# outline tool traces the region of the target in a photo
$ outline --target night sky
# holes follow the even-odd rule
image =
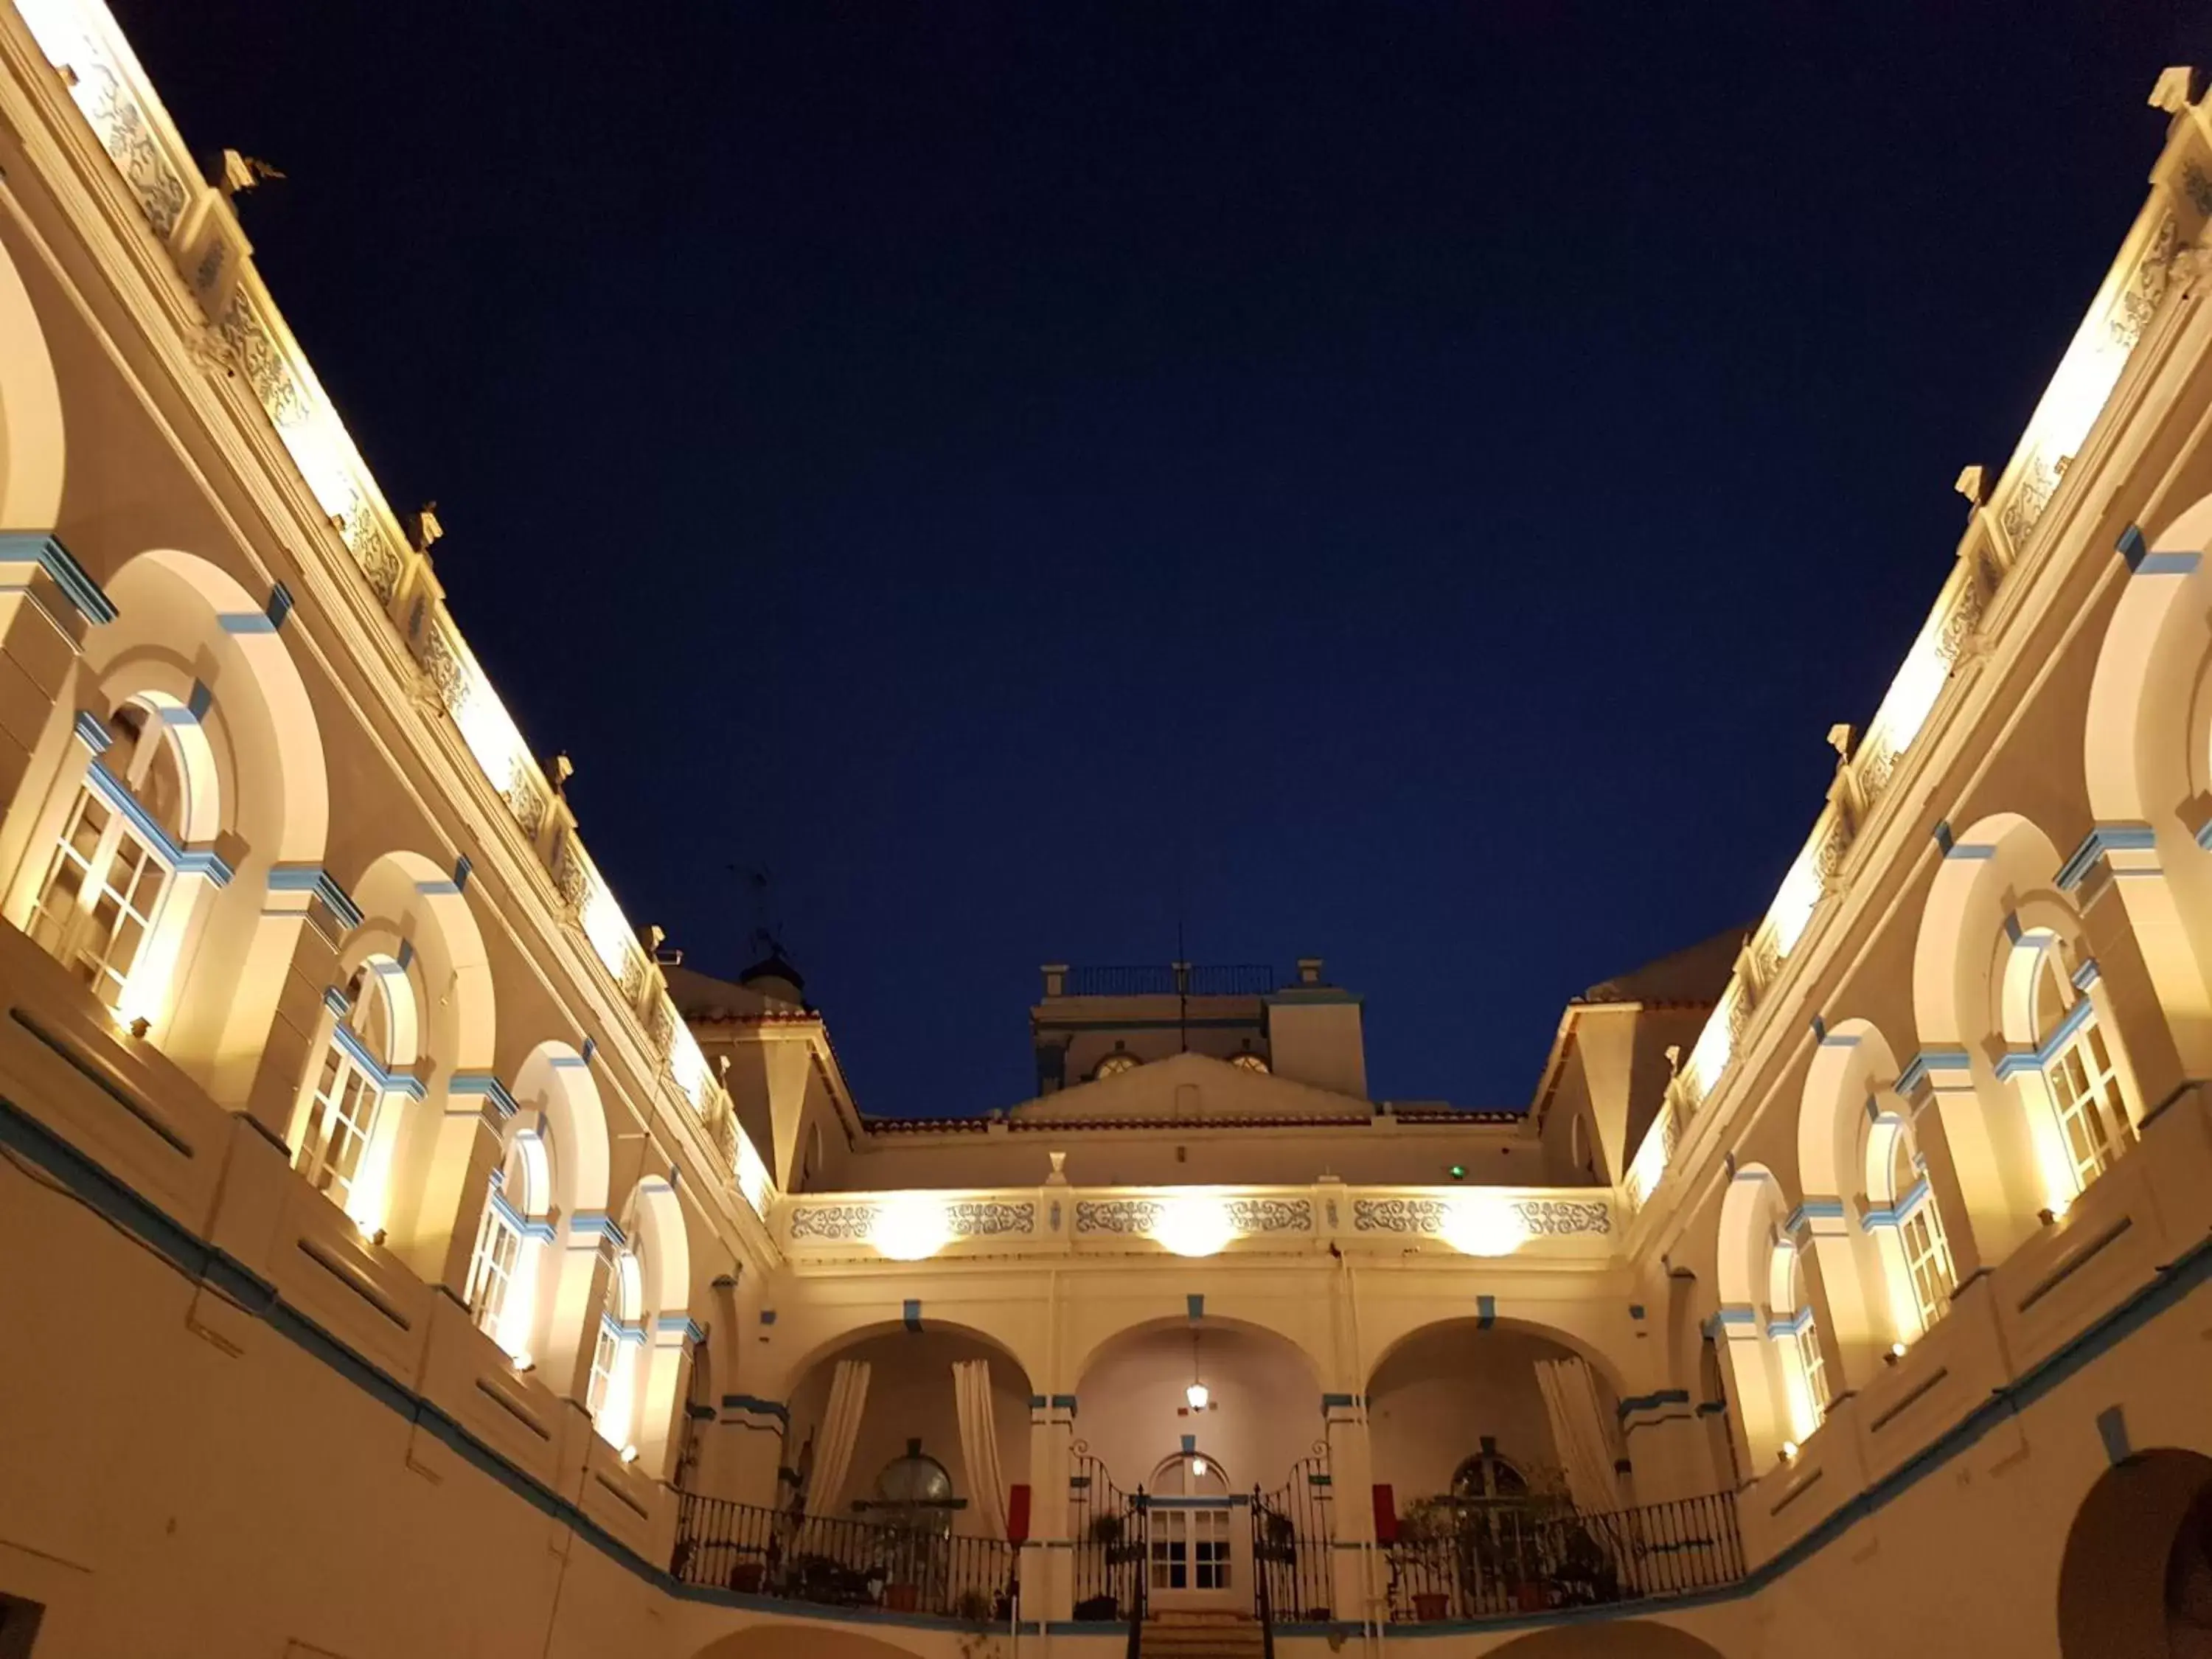
[[[1025,1017],[1042,962],[1245,962],[1324,954],[1332,980],[1365,993],[1372,1092],[1488,1106],[1525,1103],[1565,1000],[1586,985],[1760,912],[1822,801],[1832,720],[1866,721],[1944,578],[1966,512],[1950,482],[1964,463],[2001,465],[2136,210],[2166,120],[2143,100],[2165,64],[2212,64],[2212,15],[2195,3],[1819,5],[1164,3],[392,4],[391,0],[113,0],[193,149],[238,148],[287,172],[240,204],[264,274],[398,510],[436,499],[454,613],[535,748],[569,752],[585,837],[634,921],[659,921],[694,967],[732,974],[750,958],[753,867],[868,1113],[973,1114],[1031,1091]]]

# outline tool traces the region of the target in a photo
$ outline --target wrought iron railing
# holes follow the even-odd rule
[[[1199,965],[1140,964],[1072,967],[1066,973],[1060,995],[1114,997],[1153,995],[1263,997],[1282,988],[1277,970],[1265,964]]]
[[[1254,1504],[1253,1555],[1255,1598],[1263,1596],[1273,1619],[1284,1622],[1326,1622],[1332,1617],[1330,1481],[1326,1443],[1316,1443],[1311,1453],[1294,1464],[1285,1484],[1272,1493],[1256,1493]]]
[[[830,1606],[933,1614],[973,1623],[1005,1622],[1012,1613],[1015,1554],[1006,1540],[951,1535],[927,1524],[902,1525],[814,1516],[691,1494],[681,1496],[672,1574],[682,1583]]]
[[[1515,1503],[1472,1504],[1444,1510],[1441,1526],[1388,1545],[1393,1620],[1431,1622],[1638,1601],[1730,1585],[1746,1574],[1733,1496],[1723,1492],[1601,1514]]]
[[[1146,1556],[1145,1518],[1131,1495],[1114,1486],[1103,1464],[1079,1443],[1073,1449],[1068,1509],[1073,1550],[1073,1610],[1075,1620],[1088,1623],[1109,1622],[1135,1617],[1140,1605]]]

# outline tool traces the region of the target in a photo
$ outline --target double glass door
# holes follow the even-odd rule
[[[1225,1498],[1166,1498],[1151,1500],[1148,1603],[1157,1612],[1234,1606],[1242,1588],[1238,1545],[1240,1512]]]

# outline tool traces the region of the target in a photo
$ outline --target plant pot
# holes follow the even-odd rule
[[[919,1587],[915,1583],[889,1583],[884,1589],[881,1605],[887,1610],[900,1612],[914,1612],[918,1605]]]
[[[1522,1581],[1516,1586],[1516,1604],[1518,1610],[1526,1612],[1542,1611],[1549,1607],[1550,1600],[1547,1586],[1540,1582]]]
[[[732,1567],[729,1581],[729,1589],[740,1594],[757,1594],[760,1592],[765,1577],[765,1564],[759,1561],[740,1561]]]
[[[1422,1592],[1414,1594],[1413,1600],[1416,1620],[1419,1622],[1438,1622],[1448,1617],[1449,1597],[1444,1593]]]

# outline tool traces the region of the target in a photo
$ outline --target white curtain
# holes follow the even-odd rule
[[[969,1509],[978,1515],[985,1537],[1006,1536],[1007,1491],[1004,1482],[996,1426],[988,1359],[977,1358],[954,1363],[952,1368],[959,1431],[969,1489]]]
[[[817,1517],[831,1516],[849,1471],[859,1434],[872,1370],[867,1361],[842,1360],[835,1369],[805,1500],[808,1514]]]
[[[1603,1514],[1626,1507],[1614,1462],[1613,1438],[1593,1376],[1586,1362],[1577,1357],[1557,1361],[1538,1361],[1535,1367],[1554,1441],[1576,1508],[1588,1514]]]

